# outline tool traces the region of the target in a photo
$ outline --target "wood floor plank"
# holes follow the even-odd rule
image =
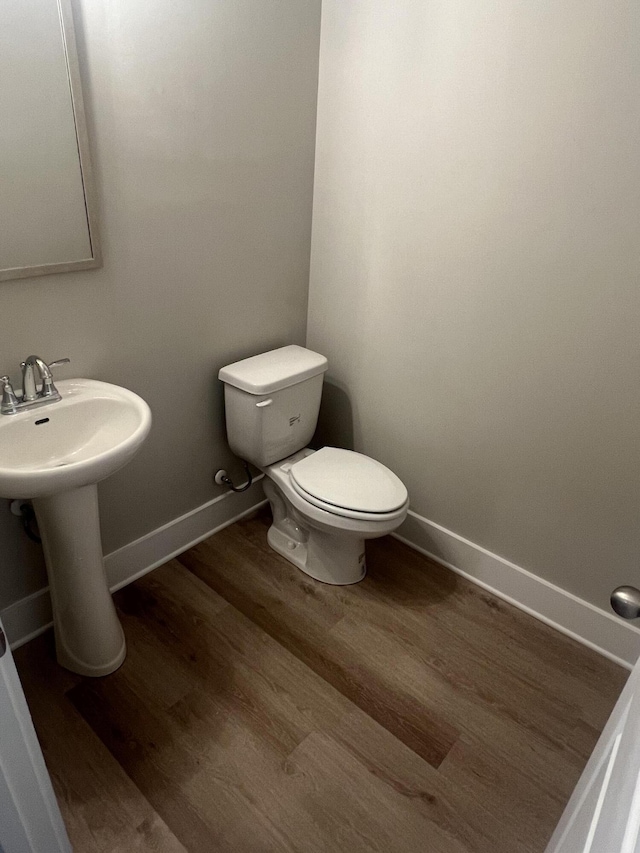
[[[582,720],[584,704],[590,704],[592,690],[587,696],[575,690],[573,694],[553,689],[557,682],[547,679],[542,690],[540,680],[534,682],[520,666],[516,666],[508,650],[487,643],[486,631],[483,644],[469,642],[459,622],[446,620],[444,624],[419,611],[407,612],[405,608],[391,607],[386,599],[370,595],[370,585],[362,584],[346,615],[331,631],[333,636],[349,633],[357,645],[359,632],[362,645],[367,646],[377,637],[390,641],[397,655],[429,671],[425,677],[434,679],[440,693],[448,688],[455,694],[454,707],[446,715],[460,728],[469,715],[465,704],[472,702],[531,730],[541,737],[572,749],[577,720],[585,730],[589,725]],[[462,723],[456,721],[458,707]],[[582,743],[581,738],[575,742],[578,750]],[[465,701],[458,705],[458,695]],[[481,670],[482,678],[476,676]]]
[[[324,849],[339,851],[350,850],[402,853],[414,850],[436,850],[440,853],[468,853],[469,848],[459,839],[443,830],[399,791],[389,786],[338,741],[323,733],[312,733],[289,757],[287,767],[297,799],[302,799],[308,811],[323,830]]]
[[[202,815],[185,791],[190,778],[198,773],[200,758],[199,752],[184,748],[174,733],[171,722],[155,714],[143,704],[122,678],[116,681],[110,676],[108,691],[103,682],[85,681],[70,692],[70,699],[114,758],[188,851],[198,853],[206,853],[224,840],[219,829],[228,806],[224,793],[215,787],[211,791],[217,795],[212,801],[210,815]]]
[[[484,849],[462,844],[427,813],[426,803],[441,797],[442,784],[434,770],[415,756],[432,774],[429,782],[435,794],[416,808],[415,797],[407,797],[413,822],[405,814],[398,842],[391,845],[387,829],[377,828],[372,817],[380,808],[375,800],[370,801],[366,820],[362,804],[373,781],[378,788],[384,783],[363,763],[359,768],[361,795],[354,806],[345,790],[334,803],[335,784],[314,770],[314,782],[308,791],[292,775],[290,758],[308,738],[322,730],[327,737],[340,730],[344,717],[357,714],[356,730],[365,731],[369,718],[235,609],[228,608],[195,631],[179,621],[190,595],[183,596],[181,580],[187,570],[174,564],[137,583],[136,607],[131,607],[131,592],[117,595],[120,605],[127,596],[126,614],[155,627],[158,645],[162,647],[164,626],[170,622],[182,643],[167,646],[162,656],[172,674],[179,660],[192,674],[194,690],[164,714],[145,693],[126,665],[106,682],[85,682],[69,691],[74,703],[183,842],[198,851],[213,839],[224,849],[249,849],[342,850],[344,842],[356,849],[371,849],[370,836],[373,830],[385,849],[403,851],[409,830],[430,841],[435,851]],[[211,680],[200,676],[211,672],[209,658],[225,661],[234,678]],[[412,788],[400,766],[388,794],[393,799]],[[203,583],[190,602],[195,615],[205,607],[208,588]],[[188,827],[182,825],[182,807],[176,810],[174,801],[186,796],[191,808]],[[466,812],[461,796],[448,792],[454,799],[450,812]],[[289,742],[282,735],[287,719],[298,737]],[[405,748],[389,735],[385,748],[392,753]],[[257,703],[263,706],[255,717],[244,712]],[[255,696],[248,704],[249,680],[254,681]],[[372,767],[384,763],[373,750]],[[193,662],[192,645],[199,648],[198,660]],[[167,601],[160,595],[163,588],[168,589]],[[193,826],[193,809],[197,820],[197,834]],[[323,813],[326,826],[317,827]],[[330,834],[340,825],[336,839]],[[215,827],[208,824],[213,812]],[[180,788],[172,795],[173,782]],[[345,749],[336,741],[336,751]],[[478,836],[477,826],[469,835]]]
[[[179,642],[170,641],[161,654],[172,676],[190,683],[191,690],[199,689],[220,704],[220,713],[233,714],[235,718],[243,718],[246,727],[271,740],[287,755],[314,728],[339,718],[350,706],[338,691],[328,691],[326,684],[312,673],[294,656],[283,654],[282,648],[252,622],[230,606],[205,621],[209,588],[190,574],[181,564],[174,562],[159,569],[142,584],[122,590],[117,599],[120,608],[125,602],[128,619],[135,613],[136,620],[154,635],[161,646],[168,640],[165,625],[170,624],[173,634],[180,637]],[[185,604],[202,617],[194,628],[180,618]],[[182,582],[184,578],[198,584],[190,590]],[[182,597],[181,607],[175,607],[175,596]],[[133,681],[133,688],[138,691],[141,687]]]
[[[261,732],[226,699],[227,709],[222,718],[219,711],[222,694],[227,688],[238,698],[237,682],[200,684],[196,690],[163,715],[148,702],[140,703],[140,696],[128,682],[131,674],[124,667],[106,682],[86,681],[71,690],[69,695],[78,709],[188,849],[204,850],[213,842],[225,850],[284,850],[333,849],[306,808],[321,809],[325,791],[318,792],[316,805],[306,792],[298,803],[299,785],[293,783],[284,764],[287,753],[272,737],[273,721],[264,721]],[[270,661],[264,650],[257,657],[262,673],[254,673],[263,689],[276,687],[281,696],[280,714],[303,719],[312,712],[299,741],[318,723],[330,729],[351,707],[342,697],[301,665],[297,659],[284,653],[272,639],[262,634],[262,642],[278,654]],[[220,615],[227,622],[208,626],[205,633],[221,640],[210,647],[211,654],[228,655],[235,665],[244,651],[259,646],[257,629],[236,612],[234,626],[231,611]],[[348,809],[342,817],[334,813],[331,826],[340,819],[354,832],[353,844],[372,821],[356,820]],[[282,658],[288,659],[294,671],[288,685],[281,682]],[[314,682],[316,695],[310,695],[305,680]],[[232,648],[221,641],[226,634],[233,636]],[[206,656],[208,641],[203,639],[201,655]],[[443,850],[460,849],[447,842]],[[292,701],[281,698],[292,690]],[[276,715],[279,710],[272,706],[271,713]],[[185,810],[184,797],[190,806]]]
[[[336,588],[315,582],[272,551],[266,541],[268,514],[241,521],[120,591],[114,596],[128,640],[128,656],[121,669],[102,680],[76,677],[54,665],[49,640],[34,641],[15,655],[75,849],[87,853],[120,853],[142,850],[236,853],[332,853],[376,851],[394,853],[541,853],[627,674],[618,667],[392,539],[368,543],[368,575],[361,584]]]
[[[239,550],[224,532],[179,557],[183,563],[300,659],[436,767],[463,731],[473,736],[493,733],[505,760],[512,759],[524,726],[537,739],[529,753],[533,768],[543,779],[568,765],[581,768],[587,755],[578,754],[572,741],[580,710],[511,676],[500,667],[501,649],[494,646],[494,661],[486,655],[487,638],[461,671],[462,646],[448,630],[437,629],[423,612],[419,627],[406,642],[411,617],[389,594],[380,614],[367,596],[367,581],[347,589],[318,585],[271,552],[264,553],[260,540]],[[322,627],[308,624],[305,618],[308,594],[300,591],[312,584],[314,602],[324,598],[334,618]],[[445,720],[448,724],[449,739],[438,737]],[[280,594],[285,578],[289,578],[286,597]],[[425,655],[424,636],[429,640]],[[270,576],[277,577],[271,588]]]
[[[161,851],[165,853],[186,853],[186,849],[170,831],[164,822],[66,697],[65,690],[79,681],[54,663],[52,638],[40,637],[14,654],[34,723],[73,848],[77,853],[121,853],[137,851]]]
[[[528,749],[529,774],[540,779],[542,788],[546,788],[549,778],[572,767],[580,770],[585,759],[566,747],[562,738],[557,736],[551,724],[546,732],[541,728],[546,717],[537,722],[537,706],[523,703],[516,711],[504,698],[504,693],[480,689],[476,678],[476,684],[465,682],[452,683],[424,661],[416,649],[412,654],[398,642],[396,636],[366,624],[358,624],[345,619],[331,632],[337,648],[350,659],[357,659],[364,652],[373,659],[372,667],[385,674],[386,689],[397,696],[401,713],[411,714],[413,708],[428,707],[434,715],[451,720],[462,734],[476,742],[482,742],[504,763],[521,760],[518,754],[526,745]],[[481,682],[491,680],[483,670]]]
[[[452,782],[440,771],[444,764],[436,771],[384,728],[370,718],[356,712],[344,717],[329,734],[354,756],[378,782],[383,783],[393,792],[401,795],[414,811],[418,811],[445,832],[457,838],[469,851],[503,853],[534,851],[539,849],[531,845],[531,839],[522,833],[518,825],[506,825],[503,814],[492,813],[474,791],[466,792],[456,782]]]
[[[331,642],[330,628],[336,625],[335,611],[345,594],[334,587],[323,588],[289,564],[267,555],[266,570],[261,572],[264,556],[259,548],[249,556],[247,547],[239,554],[227,539],[221,538],[200,544],[179,558],[188,569],[216,591],[223,592],[228,601],[298,657],[304,663],[373,718],[379,721],[436,768],[460,735],[458,730],[421,703],[413,702],[410,696],[388,691],[386,682],[388,675],[363,664],[360,659],[354,659],[343,646]],[[307,619],[307,600],[330,603],[325,609],[335,615],[330,623],[322,625]],[[270,583],[270,574],[274,574],[277,579],[273,587]],[[336,590],[329,596],[324,590]],[[279,589],[287,590],[281,596]]]
[[[608,697],[611,692],[619,693],[628,676],[627,672],[591,650],[453,573],[392,538],[385,538],[370,543],[367,582],[367,594],[384,602],[390,600],[400,602],[408,618],[415,617],[422,623],[426,621],[454,634],[477,650],[493,645],[501,671],[515,671],[532,685],[572,702],[579,702],[588,718],[587,722],[601,729],[611,710]],[[447,606],[424,607],[433,602],[445,601]]]
[[[543,851],[562,812],[579,774],[577,769],[573,782],[567,772],[567,783],[557,788],[542,784],[540,779],[532,777],[525,761],[505,763],[477,743],[469,743],[462,737],[451,751],[439,769],[441,776],[449,782],[460,795],[464,794],[477,803],[498,822],[505,823],[505,808],[509,811],[509,828],[519,841],[514,849],[520,850]]]

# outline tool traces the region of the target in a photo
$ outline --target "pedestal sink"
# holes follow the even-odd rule
[[[0,497],[32,499],[42,539],[52,602],[57,657],[60,664],[79,674],[93,676],[107,675],[121,665],[126,653],[125,640],[106,581],[100,536],[97,483],[125,465],[137,451],[151,428],[151,415],[148,405],[137,395],[121,387],[94,380],[76,379],[58,381],[57,387],[63,399],[48,406],[0,416]]]

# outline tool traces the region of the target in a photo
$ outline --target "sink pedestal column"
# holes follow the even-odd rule
[[[60,664],[73,672],[88,676],[103,676],[117,669],[122,663],[126,654],[125,638],[108,587],[104,567],[100,533],[97,486],[93,484],[49,496],[34,499],[33,503],[42,540],[49,581],[52,604],[57,659]]]

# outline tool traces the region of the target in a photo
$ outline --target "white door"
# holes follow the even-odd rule
[[[4,632],[0,622],[0,853],[71,853],[71,848],[51,784],[10,650],[7,647]]]
[[[640,662],[635,666],[557,827],[545,853],[640,853]]]

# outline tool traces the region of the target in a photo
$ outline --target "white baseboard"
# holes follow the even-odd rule
[[[455,572],[626,668],[632,668],[640,654],[640,630],[632,625],[470,541],[410,510],[406,520],[395,535],[399,540]]]
[[[261,482],[244,493],[228,492],[109,554],[105,556],[105,568],[110,589],[114,592],[257,509],[266,502]],[[17,648],[44,631],[52,625],[51,607],[48,586],[6,607],[0,614],[11,648]],[[262,479],[262,474],[253,483]]]
[[[135,541],[107,555],[104,562],[110,589],[114,592],[235,522],[264,504],[266,500],[261,483],[242,493],[228,492],[157,529]],[[258,483],[265,475],[254,478],[254,483]]]

